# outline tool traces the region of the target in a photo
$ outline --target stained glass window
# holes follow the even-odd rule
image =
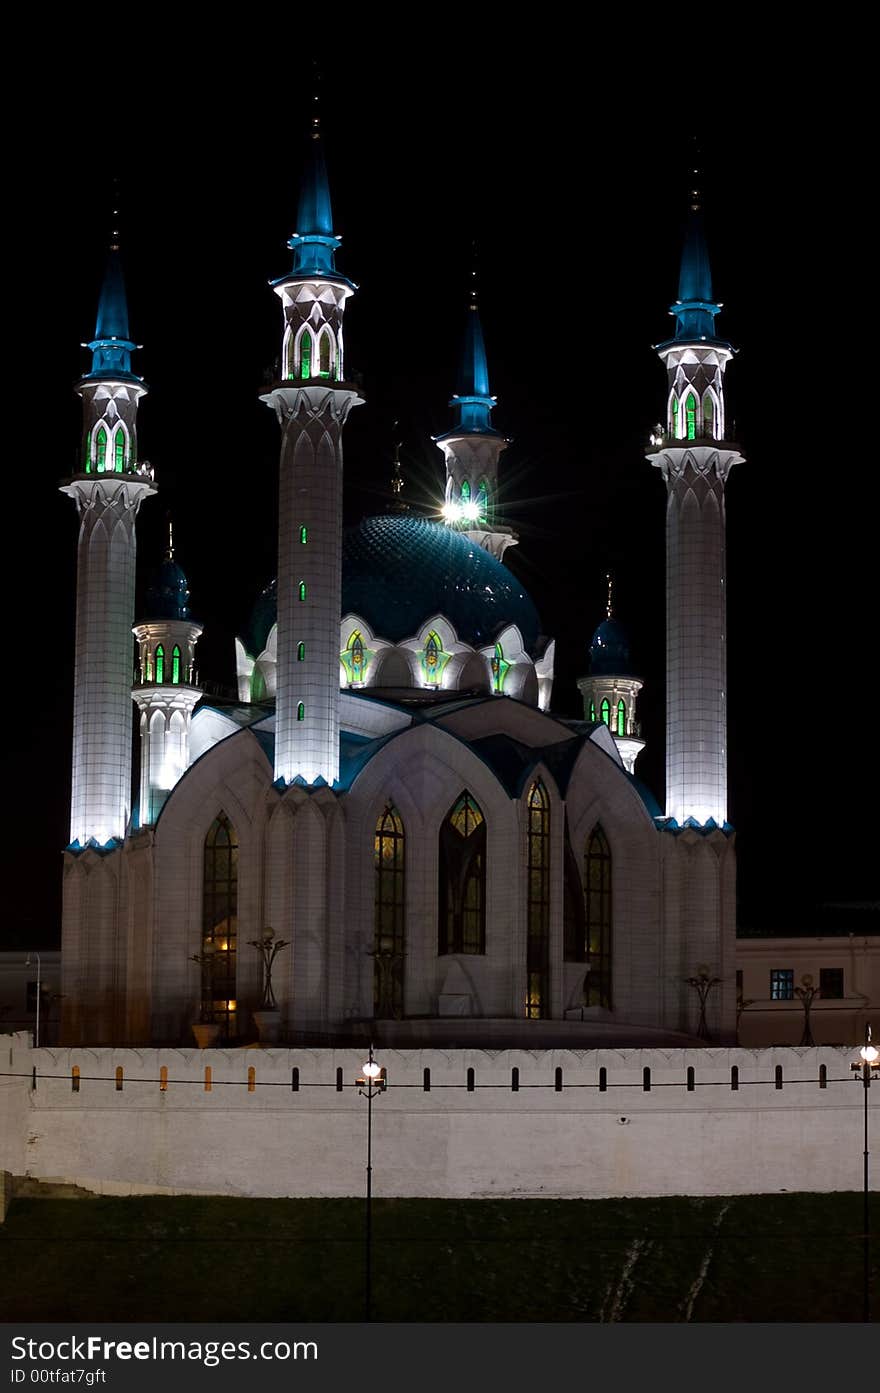
[[[625,736],[626,732],[626,710],[624,701],[622,699],[618,701],[617,710],[617,719],[616,724],[617,728],[616,732],[618,736]]]
[[[304,580],[299,583],[298,592],[300,601],[305,601],[307,597],[307,590],[306,583]]]
[[[300,641],[297,646],[297,661],[301,662],[305,660],[305,642]]]
[[[107,446],[107,432],[103,425],[98,428],[95,439],[95,454],[96,472],[102,473],[105,471]]]
[[[426,685],[439,685],[443,670],[449,660],[450,655],[443,650],[441,637],[434,631],[430,631],[426,642],[421,661]]]
[[[486,824],[480,807],[468,792],[464,792],[451,809],[440,830],[439,901],[438,913],[439,953],[485,954],[486,883]]]
[[[470,502],[471,496],[471,491],[468,479],[462,482],[460,493],[460,499],[463,504]]]
[[[119,425],[116,430],[114,438],[114,466],[115,472],[119,473],[123,472],[125,453],[125,437],[123,425]]]
[[[297,709],[297,721],[300,722],[304,721],[305,717],[305,711],[304,702],[299,702]]]
[[[305,329],[300,340],[300,378],[307,379],[311,377],[312,338],[309,330]]]
[[[226,1038],[236,1035],[236,965],[238,874],[238,842],[235,830],[225,813],[221,812],[209,828],[204,847],[203,910],[202,925],[202,980],[203,1012],[205,1018],[221,1025]]]
[[[612,1003],[612,908],[611,855],[609,843],[601,825],[597,824],[587,838],[584,863],[584,894],[587,958],[589,969],[585,983],[585,1004],[605,1006],[610,1010]]]
[[[673,395],[672,402],[672,431],[674,439],[679,437],[679,402],[677,397]]]
[[[308,532],[307,528],[304,524],[300,529],[300,541],[303,545],[307,544],[308,538]]]
[[[158,685],[164,683],[164,665],[165,657],[163,645],[159,644],[156,648],[155,653],[155,680]]]
[[[503,693],[505,679],[511,665],[504,658],[503,650],[500,643],[496,643],[490,665],[492,674],[492,690],[497,694]]]
[[[550,1013],[549,986],[550,853],[550,802],[542,782],[536,781],[530,788],[527,799],[527,980],[525,1014],[528,1019],[546,1019]]]
[[[705,426],[704,434],[710,438],[714,438],[714,403],[711,393],[707,391],[703,401],[703,414]]]
[[[180,672],[181,654],[179,646],[175,645],[172,652],[172,683],[177,685],[180,681]]]
[[[608,698],[603,698],[600,709],[602,722],[610,726],[610,702]]]
[[[374,1017],[381,1019],[401,1019],[403,1015],[404,958],[405,946],[405,834],[402,820],[394,805],[387,804],[377,823],[374,840],[375,881],[374,886]]]

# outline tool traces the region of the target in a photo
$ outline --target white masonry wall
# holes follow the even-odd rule
[[[497,1197],[588,1197],[858,1190],[862,1185],[863,1085],[850,1071],[852,1051],[825,1049],[617,1051],[388,1051],[381,1054],[390,1086],[373,1104],[373,1185],[376,1196]],[[241,1195],[344,1196],[364,1193],[367,1105],[356,1086],[364,1051],[30,1049],[28,1036],[0,1037],[0,1170],[78,1184],[99,1193],[212,1193]],[[880,1098],[869,1092],[872,1145],[880,1145]],[[72,1090],[72,1068],[80,1070],[79,1091]],[[513,1069],[519,1070],[519,1090],[511,1089]],[[292,1089],[292,1069],[299,1069],[299,1088]],[[161,1069],[167,1070],[167,1089],[160,1089]]]
[[[80,517],[77,574],[71,818],[70,840],[83,845],[92,837],[102,844],[125,835],[130,811],[132,736],[131,686],[133,650],[132,633],[136,554],[135,519],[142,499],[155,491],[146,478],[122,474],[78,476],[63,489],[75,499]]]

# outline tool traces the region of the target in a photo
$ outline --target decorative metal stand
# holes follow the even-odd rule
[[[698,996],[700,1010],[697,1037],[702,1040],[708,1041],[711,1037],[708,1027],[706,1013],[708,997],[713,988],[720,984],[723,979],[709,976],[709,967],[704,964],[698,964],[696,971],[696,975],[683,979],[687,985],[694,989]]]
[[[804,974],[801,979],[802,985],[794,988],[794,994],[801,1002],[804,1012],[804,1024],[800,1042],[801,1046],[815,1046],[811,1030],[811,1009],[814,998],[820,995],[820,988],[813,986],[813,978],[811,974]]]
[[[264,1011],[273,1011],[277,1009],[277,1005],[272,986],[272,971],[275,959],[280,951],[289,946],[288,941],[275,938],[274,930],[270,927],[264,929],[261,939],[249,940],[249,945],[255,948],[261,956],[263,971],[263,987],[259,1010]]]

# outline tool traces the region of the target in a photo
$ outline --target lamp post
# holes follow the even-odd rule
[[[41,956],[36,950],[33,954],[37,961],[36,1007],[35,1014],[35,1048],[39,1048],[40,1042],[40,1019],[41,997]],[[32,953],[28,952],[26,959],[25,967],[30,966]]]
[[[374,1098],[384,1092],[387,1086],[384,1068],[374,1061],[372,1044],[370,1043],[368,1061],[362,1065],[362,1074],[357,1080],[359,1094],[367,1098],[368,1106],[367,1135],[366,1196],[365,1253],[365,1321],[370,1323],[372,1311],[372,1106]]]
[[[722,979],[710,976],[708,966],[704,964],[698,964],[695,975],[682,980],[697,993],[700,1008],[697,1035],[699,1039],[708,1041],[710,1037],[707,1021],[706,1012],[708,998],[712,989],[721,983]]]
[[[863,1192],[863,1321],[870,1322],[870,1228],[869,1205],[869,1126],[868,1093],[871,1083],[872,1073],[880,1073],[880,1051],[871,1043],[871,1026],[867,1025],[864,1045],[859,1050],[860,1063],[851,1063],[851,1070],[861,1073],[863,1086],[864,1108]]]

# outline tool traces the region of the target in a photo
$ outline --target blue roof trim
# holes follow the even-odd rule
[[[693,831],[704,836],[708,835],[718,830],[728,837],[734,834],[735,830],[732,824],[727,821],[719,825],[714,818],[710,817],[705,823],[701,823],[691,816],[681,824],[673,817],[667,817],[659,813],[654,816],[659,831],[678,836],[687,831]]]
[[[100,855],[106,855],[110,854],[123,846],[123,839],[111,838],[104,844],[99,843],[95,838],[91,836],[83,846],[77,839],[65,847],[64,851],[78,856],[89,849]]]

